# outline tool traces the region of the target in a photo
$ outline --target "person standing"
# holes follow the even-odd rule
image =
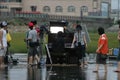
[[[118,66],[116,70],[113,72],[120,72],[120,27],[119,25],[119,29],[117,38],[119,42],[119,53],[117,58],[118,62],[118,64],[117,62]]]
[[[105,69],[105,72],[107,72],[107,68],[106,61],[107,57],[105,58],[102,57],[103,55],[106,56],[108,52],[108,39],[106,34],[105,33],[104,28],[100,27],[98,29],[98,33],[100,36],[98,42],[98,47],[96,51],[97,55],[96,58],[96,70],[92,71],[94,72],[98,72],[99,68],[99,64],[103,64]]]
[[[33,29],[35,29],[37,31],[38,39],[39,43],[40,41],[40,29],[37,23],[37,20],[32,20],[34,21],[30,21],[32,22],[34,26]],[[41,56],[41,45],[39,45],[38,47],[37,45],[37,49],[38,53],[40,59]]]
[[[7,27],[7,23],[8,22],[5,21],[1,22],[0,26],[1,24],[0,35],[0,67],[4,67],[4,57],[6,53],[7,49],[7,37],[6,39],[7,32],[6,34]]]
[[[86,33],[82,31],[82,26],[81,25],[77,25],[76,28],[76,32],[74,33],[74,37],[72,42],[72,46],[70,47],[74,47],[75,44],[76,53],[78,56],[78,65],[80,63],[81,64],[80,67],[84,67],[84,64],[88,64],[87,63],[85,60],[85,56],[86,58],[85,53],[85,52],[87,45],[85,34]]]
[[[29,47],[28,54],[28,64],[32,65],[34,62],[34,60],[37,60],[37,63],[39,63],[40,59],[39,60],[37,48],[38,44],[37,41],[38,43],[38,37],[37,32],[34,28],[33,30],[34,24],[31,22],[30,21],[28,25],[30,30],[29,29],[28,35],[28,39],[27,37]]]
[[[7,64],[9,63],[8,59],[8,55],[11,55],[9,53],[9,49],[11,45],[10,43],[12,39],[9,31],[8,30],[7,28],[6,31],[7,35],[6,33],[7,43],[7,49],[6,54],[4,58],[4,63]]]

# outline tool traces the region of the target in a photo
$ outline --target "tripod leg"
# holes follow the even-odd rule
[[[52,60],[50,54],[48,47],[48,46],[49,45],[45,44],[47,51],[48,56],[51,64],[52,64]]]

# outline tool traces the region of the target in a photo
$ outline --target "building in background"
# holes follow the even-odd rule
[[[114,22],[115,22],[120,19],[120,0],[111,0],[112,4],[111,8],[112,6],[111,13],[111,18],[115,19],[114,20]]]
[[[67,16],[74,16],[78,17],[80,16],[92,17],[96,16],[105,17],[107,18],[110,17],[111,5],[111,0],[0,0],[0,15],[6,15],[10,16],[9,12],[12,13],[20,12],[25,13],[36,13],[34,12],[41,13],[50,15]]]

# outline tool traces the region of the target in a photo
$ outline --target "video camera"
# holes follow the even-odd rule
[[[43,36],[44,33],[47,33],[48,35],[49,32],[47,28],[45,27],[47,26],[42,25],[38,28],[40,29],[40,36]]]

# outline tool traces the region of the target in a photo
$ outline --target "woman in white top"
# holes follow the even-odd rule
[[[4,20],[2,23],[1,21],[0,28],[1,26],[0,33],[0,67],[4,66],[4,57],[6,53],[7,49],[7,44],[6,33],[7,35],[6,31],[7,27],[7,24]]]
[[[86,32],[82,31],[82,26],[81,25],[77,25],[76,28],[76,32],[74,34],[74,38],[73,39],[71,48],[73,48],[75,45],[76,52],[78,59],[78,66],[80,62],[80,65],[81,63],[80,67],[85,67],[83,66],[88,64],[87,63],[85,54],[86,50],[85,52],[87,46],[86,37],[85,38],[85,33]]]

